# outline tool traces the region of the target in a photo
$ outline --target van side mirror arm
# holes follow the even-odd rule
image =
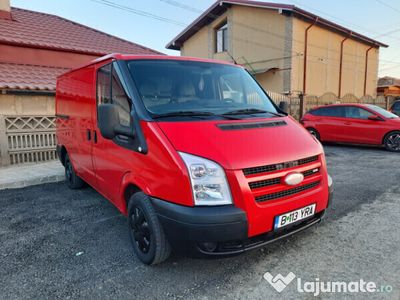
[[[133,126],[128,126],[130,127],[125,126],[117,125],[113,128],[115,135],[119,135],[126,136],[131,138],[135,138],[135,132]]]

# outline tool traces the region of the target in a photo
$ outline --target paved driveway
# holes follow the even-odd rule
[[[15,190],[0,191],[0,299],[31,298],[42,299],[46,298],[155,299],[198,298],[202,299],[225,298],[271,299],[282,297],[289,299],[312,299],[311,294],[297,292],[295,279],[280,295],[262,278],[265,272],[288,274],[292,272],[303,281],[311,281],[318,277],[322,281],[354,281],[361,279],[375,282],[379,285],[390,285],[393,289],[392,293],[354,294],[356,298],[399,299],[400,265],[400,234],[399,226],[400,204],[400,156],[378,149],[357,147],[325,146],[329,170],[335,182],[334,202],[324,222],[309,230],[265,248],[227,259],[195,259],[172,256],[166,263],[153,267],[143,266],[132,253],[125,220],[112,205],[91,188],[75,191],[69,190],[63,183],[49,184]],[[343,294],[329,293],[322,297],[343,298]]]

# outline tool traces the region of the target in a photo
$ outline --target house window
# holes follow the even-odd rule
[[[226,20],[224,23],[219,26],[216,30],[216,52],[221,52],[228,51],[228,26]]]

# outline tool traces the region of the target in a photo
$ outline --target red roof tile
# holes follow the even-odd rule
[[[0,43],[14,44],[33,47],[45,48],[63,50],[82,53],[94,54],[99,56],[116,52],[120,53],[141,54],[163,54],[154,50],[116,37],[60,17],[53,15],[37,12],[16,8],[12,8],[11,12],[12,16],[12,20],[0,19]]]
[[[56,85],[56,77],[65,72],[69,69],[41,66],[31,65],[27,65],[8,63],[0,63],[0,89],[4,88],[5,89],[32,90],[51,91],[55,91]]]

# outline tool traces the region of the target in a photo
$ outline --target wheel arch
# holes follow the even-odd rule
[[[65,159],[68,152],[67,151],[66,147],[63,145],[61,146],[60,147],[59,154],[59,158],[63,166],[65,166]]]
[[[120,199],[121,202],[119,206],[121,212],[125,215],[127,215],[127,209],[129,200],[133,194],[140,192],[142,192],[146,194],[147,195],[151,195],[151,192],[144,180],[134,175],[130,172],[124,175],[122,179],[121,188]]]
[[[385,140],[387,137],[389,135],[393,133],[397,133],[396,132],[400,133],[400,130],[392,130],[388,132],[387,132],[383,137],[381,142],[383,146],[385,144]]]

